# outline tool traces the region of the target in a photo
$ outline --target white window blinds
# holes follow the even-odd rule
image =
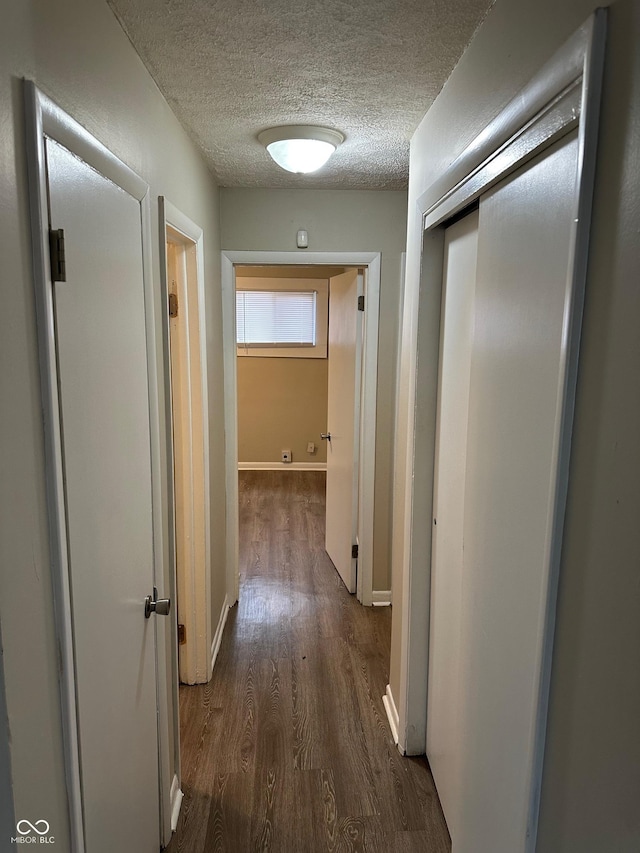
[[[299,292],[287,291],[258,291],[245,290],[236,292],[237,339],[238,347],[259,347],[316,346],[316,291]]]

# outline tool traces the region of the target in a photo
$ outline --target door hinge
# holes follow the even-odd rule
[[[353,559],[357,559],[359,555],[359,546],[358,544],[354,544],[353,546],[352,544],[352,550],[351,554]]]
[[[186,643],[186,632],[184,624],[178,624],[177,628],[178,630],[178,642],[180,646]]]
[[[66,281],[65,242],[63,229],[49,229],[49,236],[51,277],[53,282],[62,282]]]
[[[172,319],[178,316],[178,297],[176,293],[170,293],[168,298],[169,304],[169,315]]]
[[[364,295],[360,295],[359,297],[358,295],[358,310],[360,311],[364,311],[365,309],[365,297]]]

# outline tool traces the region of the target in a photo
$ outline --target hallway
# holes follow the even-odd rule
[[[324,474],[316,472],[240,472],[240,602],[230,613],[212,679],[207,685],[180,688],[183,804],[178,826],[168,853],[276,851],[280,853],[314,853],[318,851],[354,851],[444,853],[450,850],[449,838],[426,759],[401,757],[392,740],[381,699],[387,683],[391,617],[390,608],[364,608],[346,590],[324,551]]]

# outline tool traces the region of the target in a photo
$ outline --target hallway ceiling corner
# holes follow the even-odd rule
[[[306,0],[131,0],[107,0],[133,45],[183,126],[198,145],[221,186],[302,188],[401,189],[407,186],[410,136],[448,78],[493,0]],[[311,175],[294,175],[278,169],[256,137],[265,128],[285,124],[319,124],[340,130],[346,138],[324,169]]]

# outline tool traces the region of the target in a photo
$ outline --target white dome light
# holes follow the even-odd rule
[[[266,130],[259,134],[258,139],[266,148],[272,158],[281,168],[294,173],[310,173],[318,170],[324,165],[340,143],[344,140],[344,136],[337,131],[322,127],[308,126],[285,126]]]
[[[290,139],[271,143],[267,146],[267,150],[272,158],[281,168],[294,173],[310,173],[318,170],[324,165],[335,150],[335,146],[323,141],[312,139]]]

